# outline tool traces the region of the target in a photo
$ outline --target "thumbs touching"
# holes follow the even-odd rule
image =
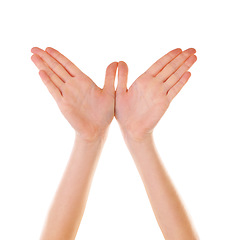
[[[104,90],[111,94],[115,94],[115,86],[114,86],[116,74],[117,69],[118,65],[118,63],[116,62],[111,63],[109,66],[108,66],[106,70],[105,81],[103,90]]]
[[[126,63],[122,61],[121,60],[118,64],[118,83],[116,91],[119,93],[122,93],[127,91],[127,87],[128,71],[128,67]]]

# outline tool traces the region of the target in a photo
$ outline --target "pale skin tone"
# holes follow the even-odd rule
[[[155,127],[168,108],[171,102],[191,76],[188,71],[197,59],[195,55],[196,50],[191,48],[184,51],[177,49],[172,50],[157,61],[148,69],[127,89],[128,68],[125,62],[113,62],[107,67],[103,89],[99,88],[95,83],[64,56],[52,47],[45,50],[34,47],[32,51],[32,60],[39,70],[39,75],[55,100],[60,110],[75,131],[75,141],[70,158],[63,176],[49,210],[41,236],[40,240],[58,240],[75,239],[85,208],[93,176],[104,144],[107,136],[109,125],[115,115],[127,146],[134,160],[143,182],[159,226],[166,240],[194,240],[198,238],[187,213],[163,165],[155,147],[152,134]],[[118,69],[118,85],[115,91],[114,84],[117,67]]]

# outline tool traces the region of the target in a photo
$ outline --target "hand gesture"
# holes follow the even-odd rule
[[[41,78],[58,105],[62,113],[81,138],[88,141],[92,141],[101,136],[105,135],[105,133],[114,116],[115,93],[114,82],[118,63],[116,62],[111,63],[106,70],[104,89],[99,88],[92,80],[79,69],[69,60],[59,52],[52,48],[47,48],[45,51],[39,48],[35,47],[31,50],[33,54],[31,58],[34,63],[40,71],[39,74]]]
[[[179,92],[190,77],[191,73],[187,70],[196,62],[197,58],[194,54],[196,53],[196,49],[190,48],[184,51],[178,48],[171,51],[157,61],[133,83],[129,89],[127,89],[127,84],[128,68],[125,62],[119,62],[118,67],[118,83],[116,93],[116,100],[115,115],[123,133],[124,137],[130,138],[139,141],[151,133],[156,125],[168,108],[170,103]]]

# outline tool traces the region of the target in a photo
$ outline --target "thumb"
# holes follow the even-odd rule
[[[128,67],[126,63],[122,61],[121,60],[118,64],[118,83],[116,91],[119,93],[122,93],[127,91],[127,87],[128,71]]]
[[[117,72],[118,63],[116,62],[111,63],[107,68],[106,71],[104,87],[103,89],[108,91],[110,93],[115,92],[115,88],[114,84],[116,75],[116,70]]]

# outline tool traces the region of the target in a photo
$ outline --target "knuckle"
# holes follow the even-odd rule
[[[66,60],[66,62],[64,64],[65,67],[69,67],[73,65],[72,64],[70,60]]]
[[[166,81],[167,83],[168,80],[173,81],[177,81],[180,77],[180,72],[178,71],[174,72]]]
[[[181,76],[180,72],[178,71],[176,71],[172,76],[173,79],[176,80],[180,78]]]
[[[176,87],[173,87],[171,90],[171,94],[172,96],[176,96],[177,95],[177,91]],[[170,100],[172,100],[171,98]]]
[[[51,78],[55,75],[54,74],[49,68],[49,72],[48,70],[47,73],[49,77],[50,78]]]
[[[183,52],[181,57],[183,58],[181,59],[187,59],[185,58],[189,57],[189,53],[190,52],[187,51]]]
[[[58,68],[59,67],[59,63],[55,61],[52,63],[52,68],[53,70]]]
[[[54,49],[54,53],[56,58],[57,59],[61,57],[61,53],[59,51],[55,50]]]
[[[142,77],[140,78],[146,79],[154,77],[152,73],[148,70],[144,72],[139,78]]]
[[[164,66],[161,60],[160,60],[156,62],[159,68],[162,69]]]
[[[187,60],[184,64],[185,68],[189,69],[191,67],[191,63],[188,61]]]
[[[175,61],[171,61],[169,64],[169,68],[172,70],[176,70],[177,68],[177,63]]]
[[[69,90],[70,87],[68,83],[64,83],[66,84],[63,84],[62,91],[64,97],[64,101],[66,104],[69,100],[69,96],[71,96],[70,89]]]
[[[168,84],[169,85],[167,82],[167,81],[163,83],[162,82],[161,89],[163,93],[166,93],[169,88]]]

